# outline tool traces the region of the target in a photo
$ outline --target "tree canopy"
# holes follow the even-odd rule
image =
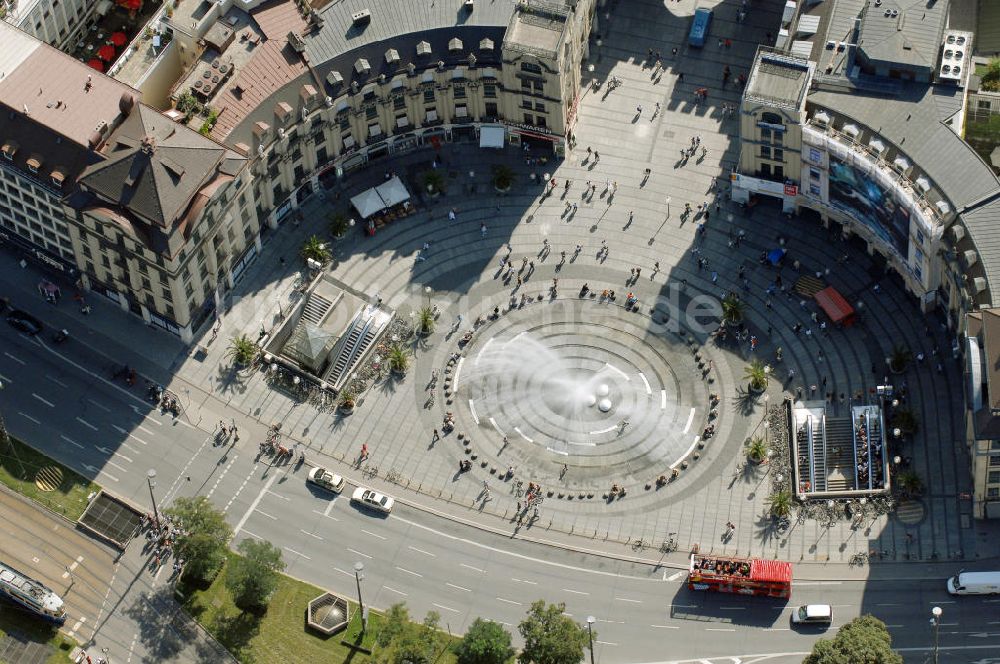
[[[376,641],[379,650],[375,658],[379,662],[390,664],[429,664],[436,660],[446,644],[445,636],[439,630],[440,616],[437,612],[429,611],[422,623],[411,622],[409,612],[404,603],[399,603],[390,607],[383,619]]]
[[[842,626],[833,639],[821,639],[815,643],[812,652],[804,659],[803,664],[903,664],[903,657],[891,649],[891,637],[884,623],[871,615],[865,615],[854,619]]]
[[[480,618],[476,618],[456,648],[456,652],[458,664],[503,664],[508,661],[514,656],[515,652],[511,645],[511,635],[500,623]]]
[[[226,522],[222,511],[215,508],[206,496],[202,496],[177,498],[170,508],[164,511],[182,528],[183,534],[176,538],[174,546],[176,557],[185,561],[185,574],[193,578],[208,580],[215,575],[225,562],[227,545],[232,536],[232,530]]]
[[[542,600],[537,600],[532,604],[527,616],[517,627],[524,641],[524,647],[517,660],[522,664],[578,664],[583,660],[585,647],[588,643],[587,628],[580,625],[564,614],[565,604],[547,604]]]
[[[237,548],[240,556],[231,562],[226,574],[226,586],[232,596],[235,605],[244,610],[265,605],[277,587],[280,572],[284,570],[286,565],[282,558],[282,551],[269,542],[249,538],[241,541]]]

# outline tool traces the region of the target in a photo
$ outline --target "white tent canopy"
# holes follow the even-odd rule
[[[505,130],[503,127],[491,126],[483,126],[480,131],[480,148],[490,148],[501,149],[504,147],[505,135]]]
[[[397,205],[410,199],[410,195],[398,176],[393,176],[392,178],[377,186],[375,190],[383,202],[384,207],[390,207]]]
[[[363,218],[367,218],[383,210],[386,206],[376,190],[373,188],[365,191],[351,198],[351,203],[361,216]]]

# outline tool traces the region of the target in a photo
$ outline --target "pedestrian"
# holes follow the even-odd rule
[[[487,226],[484,221],[481,225],[481,238],[485,238],[487,234]]]
[[[599,161],[600,157],[599,158],[599,153],[596,151],[594,151],[594,154],[595,162]]]
[[[683,72],[678,72],[677,77],[678,83],[682,83],[684,79],[684,75]]]
[[[457,217],[455,208],[453,208],[449,211],[448,216],[450,221],[455,221]]]
[[[713,284],[717,283],[718,279],[718,273],[715,271],[713,271],[711,277],[712,282]]]
[[[640,105],[638,105],[636,109],[636,115],[637,117],[641,115],[642,111],[642,106]]]
[[[433,430],[432,441],[437,441],[441,438],[440,437],[438,429],[434,428],[436,429]]]
[[[588,156],[592,154],[592,149],[588,144],[587,149]]]
[[[675,57],[677,56],[678,50],[676,47],[673,47],[672,50],[672,56]]]

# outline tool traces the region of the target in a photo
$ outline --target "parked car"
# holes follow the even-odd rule
[[[388,514],[391,510],[394,504],[393,498],[364,487],[358,487],[354,492],[352,496],[352,501],[357,503],[362,506],[366,507]]]
[[[316,467],[309,471],[307,481],[331,492],[339,494],[344,487],[345,481],[343,477],[337,474],[332,473],[324,468],[320,467]]]
[[[24,311],[15,309],[7,315],[7,322],[16,329],[26,334],[33,335],[39,334],[43,329],[43,325],[38,319]]]
[[[1000,572],[994,571],[985,571],[969,572],[962,570],[957,574],[947,580],[947,591],[953,595],[967,595],[1000,594]]]
[[[798,606],[793,612],[791,618],[791,623],[799,625],[829,625],[832,621],[832,605],[818,604]]]

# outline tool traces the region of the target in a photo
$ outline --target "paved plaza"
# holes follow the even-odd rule
[[[952,357],[952,340],[936,315],[925,315],[878,262],[809,215],[788,218],[764,201],[750,213],[728,202],[723,182],[736,159],[738,122],[721,108],[740,103],[737,86],[722,87],[722,67],[744,73],[763,34],[779,22],[778,3],[761,3],[740,26],[730,2],[718,7],[712,34],[732,38],[732,46],[689,50],[682,39],[694,4],[687,0],[665,6],[621,3],[605,26],[593,76],[603,83],[615,75],[623,85],[586,90],[579,104],[576,147],[561,162],[527,163],[542,152],[509,146],[498,153],[458,142],[373,164],[307,202],[301,225],[290,221],[266,237],[263,252],[228,299],[217,340],[206,326],[193,353],[167,334],[145,329],[107,302],[96,302],[88,323],[111,361],[126,361],[181,396],[187,421],[208,431],[222,418],[240,420],[240,446],[252,455],[270,423],[281,421],[289,439],[305,446],[308,460],[361,480],[357,458],[364,443],[379,473],[369,482],[406,502],[495,529],[591,549],[626,552],[634,540],[657,544],[673,534],[680,547],[802,561],[845,562],[854,554],[875,549],[891,560],[970,558],[986,554],[985,529],[972,522],[962,417],[961,365]],[[229,337],[269,330],[294,301],[299,246],[310,233],[328,236],[326,217],[393,169],[418,193],[419,176],[437,161],[448,176],[447,193],[435,199],[416,193],[418,213],[366,237],[355,231],[335,243],[331,277],[352,293],[379,298],[404,318],[429,302],[441,311],[435,333],[415,344],[415,363],[404,378],[375,383],[350,416],[296,403],[268,386],[261,374],[237,375],[224,357]],[[739,474],[746,438],[761,433],[765,407],[786,397],[827,398],[831,415],[844,416],[853,400],[867,398],[887,373],[885,358],[898,343],[927,358],[893,379],[920,418],[920,428],[906,452],[928,491],[901,515],[876,517],[856,531],[846,519],[830,526],[806,519],[778,538],[765,529],[769,468]],[[860,309],[860,322],[851,328],[821,330],[812,318],[816,304],[792,291],[767,294],[779,274],[788,286],[805,276],[836,287]],[[746,323],[759,344],[718,344],[708,336],[718,325],[717,302],[727,292],[738,293],[746,305]],[[766,397],[747,397],[744,367],[755,357],[775,366]],[[542,486],[538,519],[518,525],[515,516],[530,482]],[[497,163],[512,166],[517,178],[509,194],[496,193],[489,173]],[[760,255],[783,242],[789,256],[781,270],[761,264]],[[644,60],[650,46],[664,52],[665,71],[657,74]],[[456,417],[455,432],[434,439],[447,411]],[[706,151],[685,161],[679,156],[695,136]],[[558,183],[550,196],[534,179],[549,174]],[[458,343],[480,315],[486,319],[466,345]],[[685,204],[704,204],[710,213],[682,216]],[[675,468],[680,474],[660,489],[654,480]],[[691,318],[692,303],[707,302],[709,314]],[[699,448],[697,437],[712,422],[716,433]],[[475,454],[472,471],[459,474],[458,462]],[[738,525],[733,539],[722,541],[727,521]],[[507,278],[500,259],[510,255],[514,274]],[[606,498],[613,483],[626,490],[621,498]],[[132,341],[137,333],[157,341],[137,347]],[[697,102],[693,90],[708,87],[707,100]],[[629,292],[639,300],[635,308],[625,306]],[[516,280],[523,258],[532,266]],[[715,415],[709,394],[720,395]],[[441,378],[428,390],[433,371]]]

